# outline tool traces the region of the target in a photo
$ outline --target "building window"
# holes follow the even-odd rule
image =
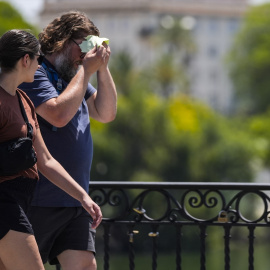
[[[208,24],[209,24],[208,29],[209,27],[209,32],[211,32],[213,34],[217,34],[219,31],[219,20],[216,18],[212,17],[211,19],[210,17]]]
[[[207,50],[207,56],[212,59],[215,58],[219,57],[218,56],[218,50],[216,46],[212,45],[210,45]]]
[[[235,18],[230,18],[228,21],[228,29],[230,33],[234,33],[238,30],[239,26],[239,20]]]
[[[209,78],[212,83],[217,83],[218,81],[218,71],[216,70],[211,70],[209,74]]]

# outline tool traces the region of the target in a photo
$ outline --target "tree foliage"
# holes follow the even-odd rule
[[[38,32],[36,28],[32,25],[26,22],[23,18],[21,14],[8,3],[4,1],[0,1],[0,35],[2,35],[7,31],[13,29],[20,29],[31,30],[34,35],[37,35]]]
[[[253,142],[254,147],[256,150],[256,163],[255,165],[260,167],[269,168],[270,166],[270,108],[268,111],[262,114],[251,117],[247,122],[248,128],[248,132],[251,134]]]
[[[152,90],[152,85],[157,83],[144,76],[143,71],[135,70],[127,55],[121,54],[112,61],[112,70],[119,93],[117,118],[114,122],[104,125],[91,119],[91,126],[94,142],[94,158],[91,173],[92,180],[132,181],[249,181],[253,179],[253,169],[251,165],[254,157],[254,153],[249,135],[245,133],[245,128],[239,129],[240,124],[229,120],[222,116],[217,114],[208,107],[184,94],[178,93],[165,98],[163,95]],[[119,68],[123,72],[118,72]]]
[[[269,89],[270,81],[269,72],[270,74],[270,26],[270,4],[261,5],[252,7],[245,15],[241,29],[238,33],[229,56],[229,64],[231,76],[236,90],[238,109],[245,114],[253,114],[265,112],[269,108],[270,93]]]

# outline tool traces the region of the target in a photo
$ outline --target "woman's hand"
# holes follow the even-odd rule
[[[98,227],[102,220],[102,213],[100,208],[88,195],[81,201],[82,205],[86,211],[90,214],[93,219],[92,228],[95,229]]]

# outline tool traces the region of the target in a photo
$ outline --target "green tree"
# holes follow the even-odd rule
[[[237,35],[228,59],[232,79],[236,90],[237,106],[238,110],[245,114],[253,114],[265,112],[269,108],[270,93],[269,89],[270,83],[270,79],[269,75],[270,71],[270,30],[269,26],[270,22],[270,4],[266,4],[252,7],[246,14],[243,20],[243,24],[238,34]]]
[[[113,63],[110,68],[111,72],[113,75],[114,81],[117,86],[117,90],[119,94],[126,95],[130,92],[130,91],[132,87],[130,83],[134,81],[132,77],[136,75],[134,71],[133,61],[129,53],[125,51],[122,51],[112,57],[112,63]]]
[[[117,119],[113,122],[105,125],[91,120],[91,124],[94,143],[94,156],[91,176],[93,180],[132,181],[250,181],[253,177],[252,161],[254,157],[251,140],[245,132],[245,127],[216,113],[206,106],[184,94],[176,94],[166,98],[152,90],[153,81],[147,79],[141,72],[134,69],[127,55],[114,60],[123,63],[112,62],[113,70],[113,76],[117,82],[117,86],[119,94]],[[124,73],[116,74],[118,67]]]
[[[11,6],[10,4],[4,1],[0,1],[0,35],[4,34],[7,31],[11,29],[26,29],[31,30],[33,34],[37,35],[38,31],[34,26],[26,22],[18,11]]]
[[[152,38],[152,42],[157,45],[158,45],[161,50],[165,51],[165,53],[170,53],[177,57],[177,59],[181,61],[186,60],[186,58],[195,51],[196,47],[192,37],[190,33],[194,25],[189,23],[188,28],[186,23],[182,23],[186,21],[187,17],[166,15],[161,17],[159,26],[154,34]]]
[[[247,120],[248,131],[251,135],[253,139],[253,144],[256,151],[256,162],[254,165],[260,168],[264,167],[269,169],[270,165],[270,109],[268,109],[268,111],[262,114],[251,117]]]
[[[152,85],[151,86],[157,94],[161,95],[166,98],[167,98],[177,93],[189,93],[189,82],[187,74],[187,70],[191,56],[196,49],[190,30],[192,29],[192,18],[180,17],[182,16],[163,15],[160,19],[158,26],[152,31],[152,34],[148,40],[150,48],[154,49],[156,56],[156,61],[150,66],[152,67],[147,66],[141,75],[147,77],[147,79],[151,81]],[[182,22],[189,22],[188,24]]]
[[[151,87],[153,92],[165,98],[168,98],[173,95],[179,93],[189,93],[189,81],[186,74],[186,70],[181,63],[176,63],[173,54],[162,54],[156,61],[151,68],[147,67],[140,75],[151,82]]]

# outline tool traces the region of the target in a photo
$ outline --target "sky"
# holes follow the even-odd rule
[[[6,2],[8,2],[12,4],[24,17],[28,22],[33,23],[35,24],[38,20],[38,14],[39,12],[42,8],[44,1],[45,0],[6,0]],[[261,4],[266,2],[270,2],[270,0],[249,0],[251,4]]]

